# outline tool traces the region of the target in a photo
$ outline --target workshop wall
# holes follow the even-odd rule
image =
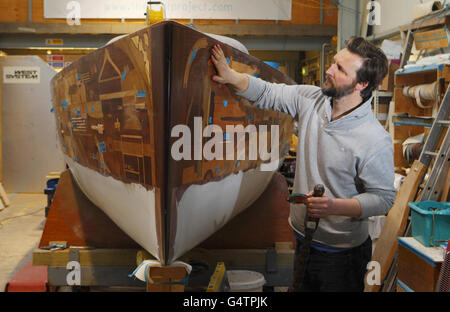
[[[390,0],[377,0],[380,4],[381,13],[380,20],[380,25],[374,25],[374,35],[378,35],[395,29],[399,27],[410,23],[413,19],[413,9],[414,5],[430,1],[412,0],[398,0],[394,1]]]
[[[279,21],[279,24],[308,25],[320,24],[320,0],[292,0],[292,21]],[[28,0],[2,0],[0,3],[0,22],[28,22]],[[32,22],[37,23],[64,23],[65,19],[44,19],[44,0],[32,0]],[[332,4],[332,0],[324,0],[323,25],[337,25],[338,14],[336,6]],[[195,20],[195,24],[234,24],[235,20]],[[82,23],[121,23],[121,19],[85,19]],[[241,20],[239,24],[274,24],[274,21],[251,21]],[[141,23],[145,20],[144,15],[142,20],[127,20],[127,23],[139,22]],[[183,23],[189,23],[191,20],[177,20]]]

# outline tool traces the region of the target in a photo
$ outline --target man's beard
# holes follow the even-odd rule
[[[331,97],[334,99],[339,99],[352,93],[357,83],[355,79],[351,84],[338,87],[335,86],[329,78],[325,81],[332,85],[330,86],[332,87],[325,87],[325,83],[324,85],[321,89],[323,94]]]

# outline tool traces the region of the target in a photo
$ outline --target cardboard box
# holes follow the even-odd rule
[[[417,50],[429,49],[433,49],[444,48],[449,46],[449,35],[446,27],[441,27],[441,28],[428,31],[418,32],[414,34],[415,45]]]
[[[394,90],[394,85],[395,71],[399,69],[399,65],[397,64],[397,60],[389,60],[388,71],[387,75],[385,77],[382,81],[378,89],[379,90],[393,92]]]

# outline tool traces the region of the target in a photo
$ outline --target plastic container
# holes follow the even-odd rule
[[[443,245],[450,237],[450,203],[446,202],[425,201],[423,202],[411,202],[408,204],[411,209],[411,218],[412,236],[419,241],[426,247]]]
[[[260,273],[254,271],[240,270],[231,270],[227,271],[227,275],[230,286],[232,292],[262,292],[263,286],[266,282],[264,276]]]

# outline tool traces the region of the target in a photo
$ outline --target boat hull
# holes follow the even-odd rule
[[[66,160],[77,183],[89,199],[106,213],[122,230],[163,263],[170,263],[207,238],[256,200],[265,189],[284,154],[288,151],[293,123],[292,117],[279,112],[258,109],[242,98],[235,95],[231,88],[213,82],[210,77],[216,72],[210,60],[210,49],[218,40],[183,25],[173,22],[163,22],[124,37],[76,61],[59,73],[52,81],[53,103],[60,141]],[[260,61],[226,44],[221,43],[231,68],[274,82],[294,83],[291,79]],[[270,139],[273,133],[278,133],[279,146],[274,147],[276,156],[270,170],[260,168],[267,166],[268,160],[261,157],[252,158],[249,153],[255,144],[250,133],[244,134],[243,141],[233,134],[231,140],[225,130],[227,126],[255,129],[255,135],[265,134]],[[224,152],[223,157],[205,158],[205,150],[212,136],[205,135],[204,130],[213,125],[224,130],[223,135],[209,151],[217,152],[221,143]],[[173,131],[180,127],[189,130],[192,135],[180,149],[175,148],[182,138]],[[259,150],[264,148],[268,151],[274,143],[268,139],[257,141]],[[184,155],[181,159],[174,151]]]

